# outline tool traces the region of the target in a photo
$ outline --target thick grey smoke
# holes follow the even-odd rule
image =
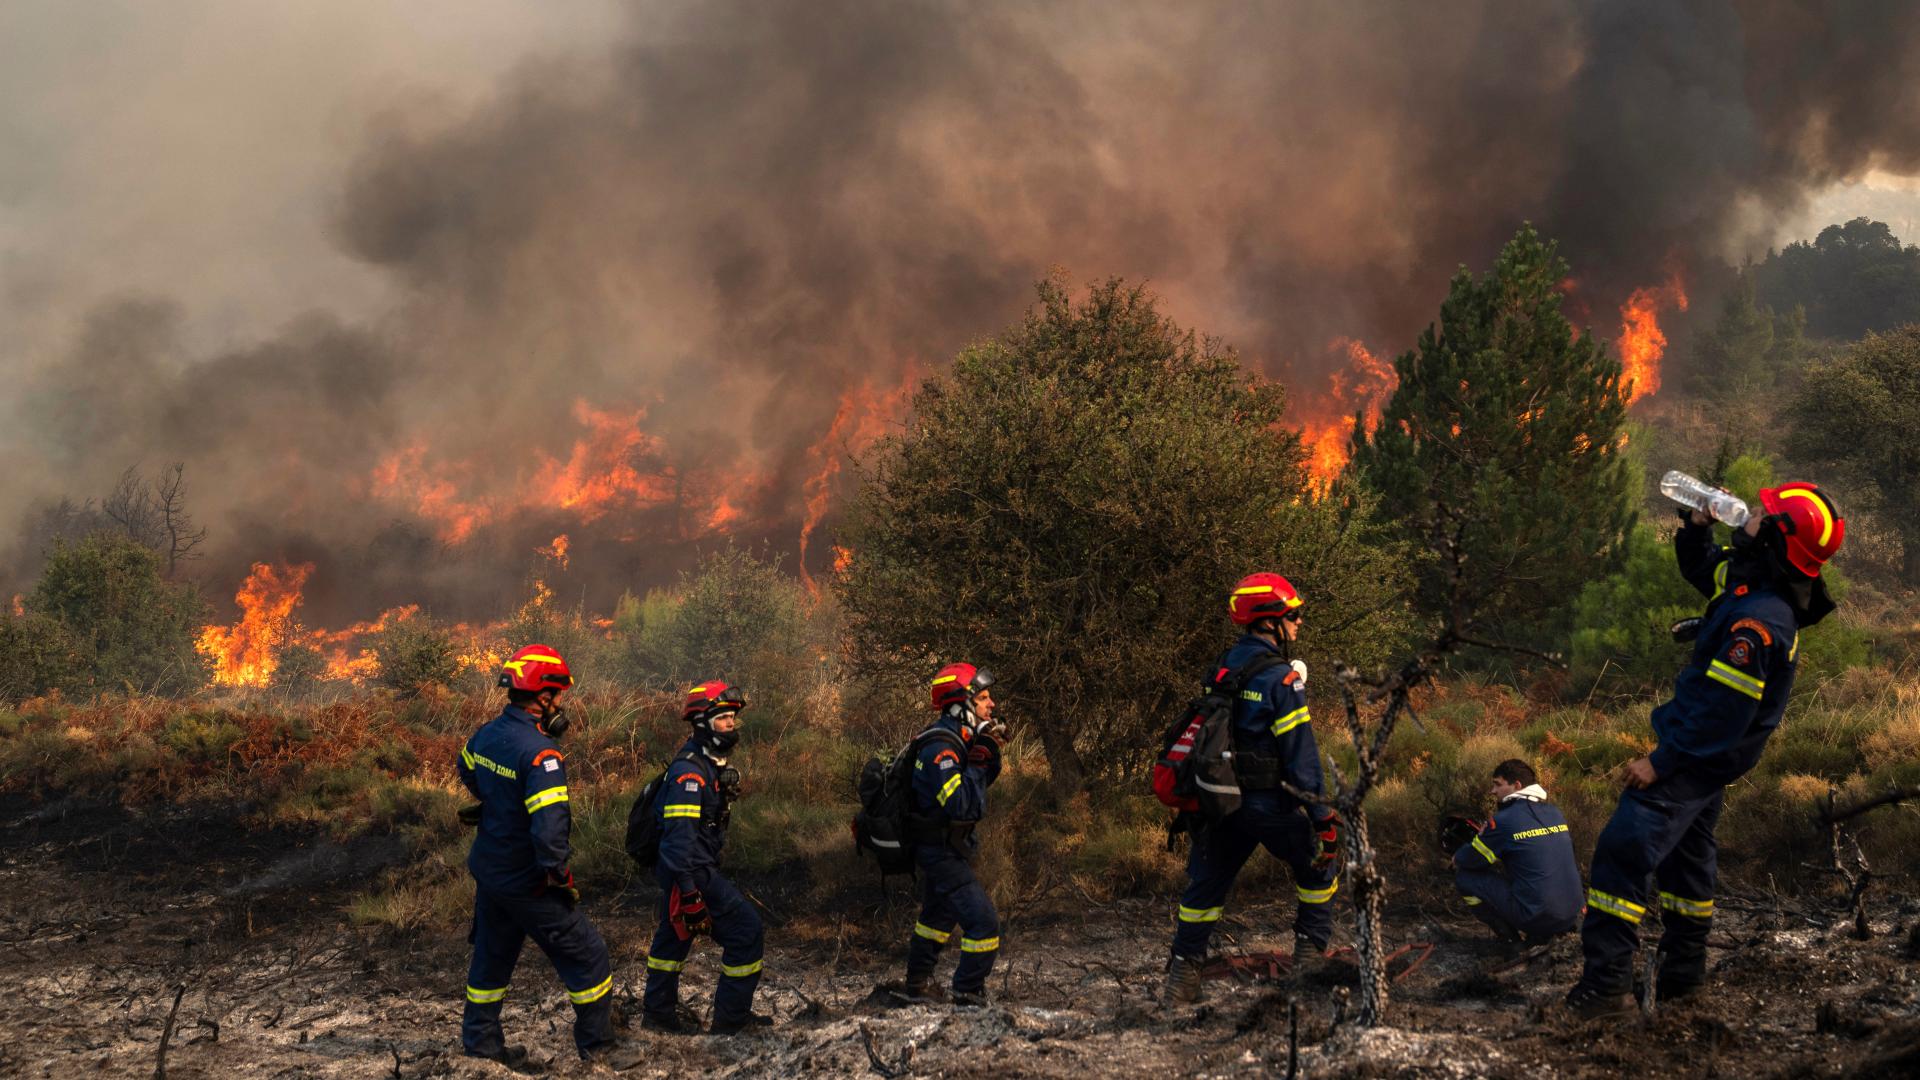
[[[520,67],[478,105],[452,116],[396,95],[341,166],[332,222],[338,249],[388,283],[383,315],[308,316],[269,342],[204,356],[186,349],[167,303],[107,303],[71,333],[64,356],[25,390],[19,424],[35,467],[70,491],[133,460],[185,460],[213,534],[208,581],[229,588],[251,558],[311,558],[321,617],[421,599],[458,615],[500,610],[536,546],[565,531],[576,543],[569,587],[603,608],[622,585],[656,580],[725,533],[791,550],[826,455],[874,414],[845,402],[884,399],[911,376],[1013,320],[1047,270],[1149,279],[1182,321],[1232,340],[1310,408],[1345,336],[1398,352],[1429,319],[1455,266],[1483,264],[1523,218],[1561,239],[1599,329],[1630,288],[1708,264],[1830,183],[1876,169],[1920,173],[1920,8],[1904,3],[1849,4],[1816,16],[1803,4],[1641,2],[1417,5],[714,1],[638,7],[618,43],[554,54]],[[619,466],[608,491],[583,491],[585,477]]]

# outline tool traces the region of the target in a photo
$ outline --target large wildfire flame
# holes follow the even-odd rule
[[[1642,287],[1635,290],[1621,308],[1622,327],[1617,344],[1622,363],[1621,382],[1629,405],[1656,392],[1661,386],[1661,364],[1668,341],[1658,322],[1658,314],[1666,308],[1686,312],[1689,301],[1681,279],[1676,272],[1663,285]]]
[[[309,563],[277,568],[267,563],[256,563],[235,597],[242,616],[232,627],[207,626],[197,640],[197,648],[214,663],[214,683],[226,686],[265,687],[278,667],[278,653],[293,631],[292,610],[301,603],[303,586],[315,567]]]
[[[1328,392],[1315,406],[1316,417],[1303,423],[1302,440],[1306,450],[1309,475],[1315,487],[1324,492],[1348,462],[1358,414],[1370,425],[1377,421],[1381,408],[1398,384],[1398,377],[1390,362],[1383,361],[1356,339],[1340,338],[1329,343],[1329,351],[1344,352],[1348,365],[1329,376]]]
[[[411,445],[385,458],[371,475],[370,490],[376,497],[405,504],[434,525],[443,544],[460,545],[482,528],[523,512],[563,513],[584,525],[613,514],[677,506],[684,538],[725,534],[752,522],[743,504],[765,493],[766,479],[749,471],[728,477],[685,477],[663,459],[664,442],[644,431],[645,409],[600,409],[580,400],[573,413],[583,430],[564,461],[536,451],[526,472],[512,477],[479,477],[467,466],[434,458],[424,444]],[[199,636],[199,648],[214,661],[216,684],[259,688],[271,683],[281,649],[294,643],[318,650],[326,657],[325,678],[362,682],[378,674],[378,659],[366,640],[421,612],[417,604],[389,608],[376,619],[333,630],[301,630],[291,617],[314,566],[257,563],[235,597],[242,615],[232,627],[210,626]],[[1372,425],[1399,382],[1392,365],[1354,338],[1335,338],[1326,348],[1344,361],[1328,378],[1326,392],[1308,403],[1301,431],[1311,483],[1324,492],[1348,462],[1357,422]],[[843,395],[824,434],[806,451],[809,470],[801,484],[804,511],[798,537],[800,577],[812,593],[819,591],[806,563],[810,544],[831,510],[837,482],[848,456],[862,451],[905,411],[918,371],[903,366],[894,385],[865,381]],[[1620,309],[1623,323],[1618,342],[1629,403],[1657,392],[1667,339],[1657,320],[1664,310],[1686,310],[1689,298],[1677,273],[1663,284],[1636,289]],[[466,668],[492,668],[511,646],[499,640],[510,621],[475,627],[460,623],[448,629],[465,644],[459,658]],[[534,551],[548,570],[567,571],[571,558],[569,535],[563,532]],[[531,598],[515,618],[544,614],[553,591],[537,576],[531,583]],[[834,572],[845,572],[855,553],[837,544],[832,550]],[[610,619],[580,617],[595,629],[609,633]],[[1561,285],[1571,299],[1574,282]]]

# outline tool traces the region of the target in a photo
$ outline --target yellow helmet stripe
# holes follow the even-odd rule
[[[1834,527],[1834,517],[1823,499],[1812,490],[1803,488],[1795,488],[1779,492],[1779,497],[1783,499],[1793,497],[1808,499],[1817,508],[1823,525],[1819,543],[1823,547],[1829,543]]]
[[[932,680],[931,685],[937,686],[943,684],[957,681],[958,675],[951,675],[940,676]]]

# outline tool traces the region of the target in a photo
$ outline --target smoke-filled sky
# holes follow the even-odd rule
[[[622,586],[656,581],[726,534],[789,552],[842,447],[872,436],[911,376],[1015,319],[1048,269],[1151,280],[1179,320],[1228,339],[1311,408],[1348,337],[1397,353],[1431,317],[1454,267],[1484,264],[1523,218],[1558,236],[1597,321],[1633,288],[1818,229],[1834,210],[1920,204],[1904,177],[1920,174],[1920,7],[1906,3],[1591,3],[1473,4],[866,2],[383,0],[14,0],[0,7],[0,373],[7,381],[0,521],[19,520],[47,497],[101,493],[126,466],[183,460],[210,546],[196,572],[216,595],[229,593],[252,559],[315,561],[308,608],[319,622],[419,600],[451,614],[488,614],[510,603],[534,548],[562,531],[573,537],[571,590],[603,610]]]

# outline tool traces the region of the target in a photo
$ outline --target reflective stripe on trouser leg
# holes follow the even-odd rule
[[[737,1022],[748,1016],[762,973],[764,945],[764,928],[758,912],[749,900],[727,879],[716,873],[711,875],[703,890],[713,913],[713,940],[721,949],[721,969],[715,990],[713,1015],[716,1021]]]
[[[507,990],[526,936],[509,912],[496,903],[490,895],[476,889],[470,938],[473,948],[462,1013],[462,1044],[466,1051],[482,1054],[497,1054],[505,1045],[500,1019]]]
[[[1658,948],[1664,956],[1659,977],[1669,992],[1703,983],[1707,975],[1707,943],[1714,913],[1714,896],[1717,886],[1717,844],[1714,834],[1723,800],[1712,800],[1695,817],[1671,853],[1660,864],[1654,873],[1663,929]]]
[[[1597,841],[1589,875],[1588,910],[1582,928],[1582,948],[1585,962],[1580,986],[1601,993],[1621,993],[1631,987],[1633,957],[1638,947],[1639,929],[1650,902],[1649,879],[1682,845],[1682,841],[1703,814],[1708,817],[1703,827],[1709,835],[1724,789],[1713,789],[1706,794],[1680,798],[1670,784],[1655,794],[1626,791]]]
[[[647,1013],[662,1017],[674,1014],[677,1005],[679,980],[693,945],[692,939],[681,941],[666,916],[667,898],[672,886],[663,887],[661,898],[656,905],[659,921],[648,950],[646,986],[643,997],[643,1009]]]
[[[925,887],[926,905],[919,922],[935,930],[950,933],[947,928],[958,925],[961,951],[951,987],[957,993],[982,994],[999,949],[986,945],[999,939],[998,914],[967,862],[956,854],[951,857],[934,857],[919,864]],[[910,944],[909,980],[929,978],[942,944],[915,932]]]
[[[1227,822],[1193,835],[1187,866],[1189,881],[1175,912],[1175,926],[1171,949],[1175,955],[1196,959],[1205,956],[1214,926],[1222,916],[1226,899],[1237,874],[1259,842]]]

